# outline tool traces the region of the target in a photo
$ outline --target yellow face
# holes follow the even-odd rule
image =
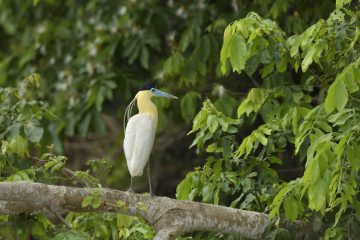
[[[136,96],[137,102],[138,107],[140,111],[146,110],[150,110],[147,108],[152,107],[156,107],[151,105],[153,105],[151,98],[155,95],[149,90],[141,90],[143,91],[139,91]]]
[[[143,91],[139,91],[137,95],[138,95],[138,97],[140,96],[146,98],[150,98],[155,95],[149,90],[141,90]]]

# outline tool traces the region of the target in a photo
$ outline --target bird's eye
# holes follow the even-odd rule
[[[150,91],[153,92],[156,90],[153,88],[151,88]]]

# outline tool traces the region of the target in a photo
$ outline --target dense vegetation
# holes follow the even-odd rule
[[[159,88],[180,96],[178,102],[156,99],[160,115],[158,133],[151,159],[153,167],[153,179],[157,194],[269,213],[276,221],[276,225],[266,231],[264,238],[288,237],[293,227],[294,220],[301,220],[309,230],[298,231],[299,237],[334,239],[356,239],[360,237],[359,169],[360,165],[360,115],[359,5],[357,1],[341,0],[309,1],[305,0],[205,1],[162,1],[158,0],[138,1],[68,1],[45,0],[36,1],[4,0],[0,2],[0,135],[1,141],[0,164],[0,181],[22,180],[58,184],[126,189],[129,180],[122,148],[123,130],[122,119],[126,106],[145,80],[155,80]],[[44,214],[0,216],[0,235],[10,239],[15,235],[27,240],[31,236],[41,239],[119,239],[151,239],[154,231],[141,220],[116,214],[64,213],[65,221],[72,226],[70,231],[57,217]],[[238,237],[211,233],[196,233],[188,239],[238,239]],[[135,181],[136,191],[147,191],[145,177]],[[98,204],[95,197],[83,204]]]

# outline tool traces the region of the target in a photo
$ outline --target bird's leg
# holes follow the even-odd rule
[[[154,196],[154,195],[152,191],[151,179],[150,170],[150,161],[148,162],[147,171],[148,176],[149,188],[149,192],[150,196]]]
[[[129,192],[133,193],[132,187],[133,183],[133,177],[131,176],[130,186],[128,190],[126,191]]]

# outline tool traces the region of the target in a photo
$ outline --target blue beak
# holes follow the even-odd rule
[[[165,97],[168,98],[177,99],[177,97],[173,95],[167,93],[159,90],[155,88],[151,88],[150,92],[151,91],[155,96],[161,97]]]

